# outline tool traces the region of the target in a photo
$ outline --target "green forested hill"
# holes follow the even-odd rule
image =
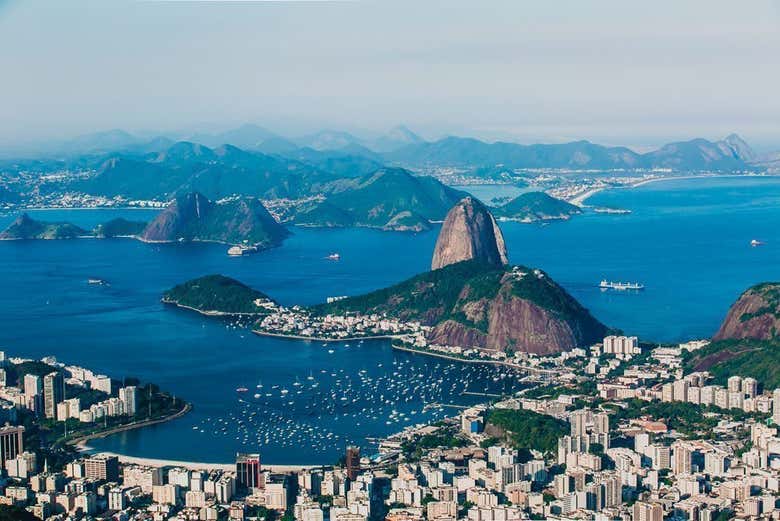
[[[263,309],[255,304],[255,300],[270,301],[267,295],[251,288],[234,279],[222,275],[215,274],[194,279],[178,285],[165,292],[163,296],[163,302],[195,309],[204,313],[225,314],[255,314],[264,313]]]

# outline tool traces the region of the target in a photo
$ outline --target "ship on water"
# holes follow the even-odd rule
[[[239,256],[247,255],[253,253],[255,253],[259,251],[257,247],[243,244],[233,246],[228,249],[227,254],[232,257]]]
[[[640,283],[625,282],[627,283],[620,282],[616,282],[603,280],[599,284],[599,288],[605,291],[611,289],[620,291],[633,290],[637,291],[640,290],[644,290],[645,286]]]

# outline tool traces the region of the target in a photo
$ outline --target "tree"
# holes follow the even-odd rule
[[[31,513],[21,507],[17,506],[0,505],[0,521],[41,521]]]

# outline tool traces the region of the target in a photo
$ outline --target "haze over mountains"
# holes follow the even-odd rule
[[[602,145],[583,140],[558,144],[521,144],[509,142],[486,142],[475,138],[450,136],[434,141],[426,141],[407,127],[399,126],[378,137],[361,138],[347,132],[329,129],[295,138],[282,136],[261,126],[247,124],[228,131],[212,134],[201,133],[169,137],[141,138],[120,130],[101,132],[77,138],[52,148],[44,155],[63,157],[88,154],[126,153],[139,154],[164,151],[177,141],[186,141],[214,148],[229,145],[249,151],[281,156],[301,161],[326,163],[338,158],[356,157],[368,162],[414,168],[429,166],[487,166],[502,165],[506,168],[634,169],[667,168],[681,170],[738,170],[772,160],[772,155],[759,156],[736,133],[714,142],[698,137],[687,141],[670,143],[650,152],[640,153],[627,147]]]
[[[252,197],[271,202],[269,209],[280,221],[309,226],[359,226],[402,231],[423,231],[444,218],[449,208],[465,194],[428,175],[444,172],[466,172],[469,179],[493,180],[515,170],[521,178],[542,170],[585,171],[645,171],[649,169],[666,169],[678,172],[749,172],[762,170],[761,160],[741,138],[734,134],[715,142],[700,139],[668,144],[655,151],[640,154],[625,147],[609,147],[582,141],[560,144],[523,145],[503,142],[489,143],[471,138],[449,137],[428,143],[406,127],[398,127],[374,139],[363,139],[343,131],[327,130],[291,140],[257,125],[245,125],[223,133],[191,135],[187,141],[174,141],[168,137],[140,138],[119,129],[80,137],[39,158],[0,161],[0,204],[23,206],[26,201],[64,196],[107,198],[116,201],[169,201],[185,193],[199,192],[212,201],[238,196]],[[496,211],[499,217],[525,221],[564,218],[577,213],[577,209],[536,193]]]

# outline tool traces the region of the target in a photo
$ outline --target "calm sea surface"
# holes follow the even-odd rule
[[[257,337],[224,321],[162,306],[160,293],[178,282],[208,273],[222,273],[242,280],[286,304],[312,304],[336,295],[359,293],[386,286],[427,269],[437,230],[415,235],[356,229],[332,230],[297,229],[282,247],[249,257],[227,258],[224,245],[150,245],[131,240],[0,241],[0,347],[13,356],[40,357],[49,354],[117,377],[134,376],[156,383],[195,404],[193,412],[180,420],[91,442],[92,447],[144,457],[221,462],[230,461],[236,451],[260,451],[268,463],[334,463],[347,443],[360,443],[370,452],[369,438],[395,432],[403,426],[449,414],[454,409],[423,407],[427,404],[465,404],[477,399],[461,392],[493,392],[515,388],[515,377],[492,368],[453,363],[392,351],[387,341],[328,345]],[[728,307],[748,285],[780,278],[780,178],[726,178],[651,183],[635,189],[603,192],[590,199],[588,204],[631,209],[631,215],[583,215],[566,222],[538,225],[502,223],[512,263],[543,268],[605,323],[649,340],[676,341],[711,336]],[[146,220],[155,214],[147,211],[35,211],[34,218],[68,221],[88,227],[117,216]],[[595,286],[602,279],[643,282],[648,289],[637,293],[602,292]],[[89,286],[89,277],[105,278],[111,286]],[[332,251],[342,254],[338,263],[324,259]],[[0,216],[0,226],[5,227],[15,216]],[[766,242],[762,247],[750,247],[751,238]]]

